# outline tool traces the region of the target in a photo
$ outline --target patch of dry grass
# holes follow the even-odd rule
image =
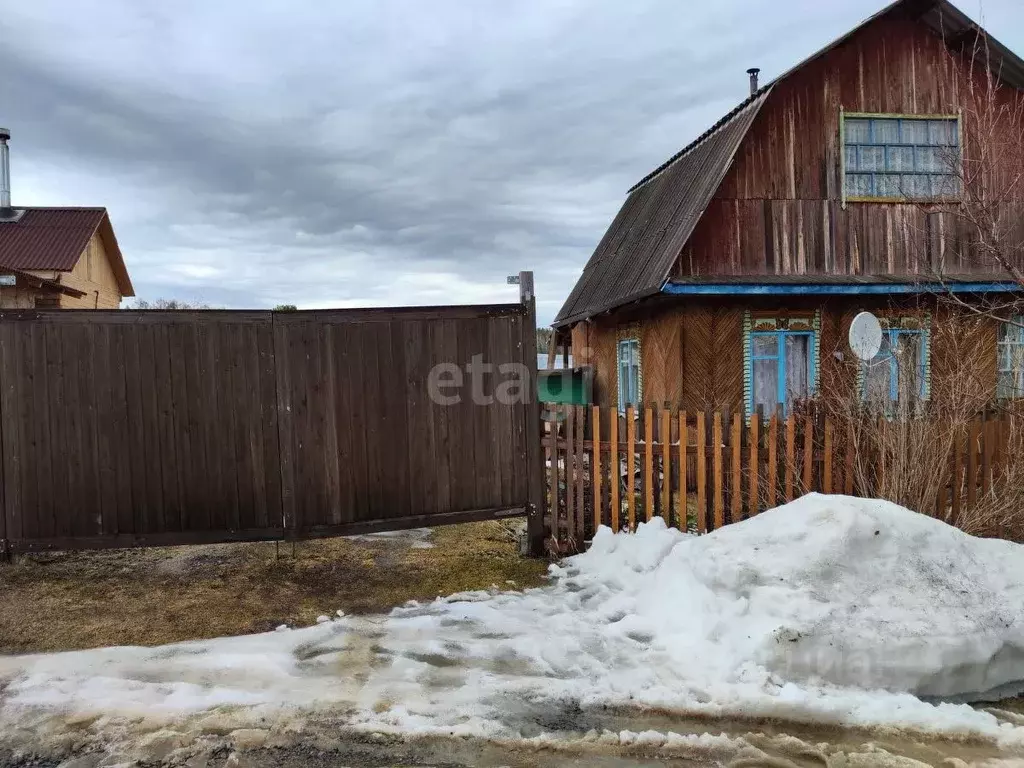
[[[503,588],[530,587],[543,583],[546,562],[521,558],[506,526],[498,521],[437,528],[430,539],[434,548],[410,548],[408,539],[328,539],[296,543],[294,560],[290,544],[280,544],[280,558],[276,558],[274,542],[71,553],[23,557],[13,565],[0,564],[0,652],[13,653],[67,650],[108,645],[149,645],[271,630],[279,624],[309,625],[321,614],[383,612],[410,599],[425,600],[455,592],[498,585]]]

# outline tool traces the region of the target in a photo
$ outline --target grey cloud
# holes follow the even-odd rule
[[[767,0],[723,2],[708,10],[669,0],[627,3],[538,0],[534,2],[345,2],[298,14],[285,4],[179,3],[173,12],[129,2],[85,4],[80,20],[61,12],[62,4],[43,0],[0,17],[0,122],[12,128],[17,201],[19,168],[38,169],[46,190],[34,190],[36,204],[108,204],[140,295],[191,298],[228,306],[256,306],[287,301],[306,306],[514,299],[503,277],[524,267],[537,270],[542,321],[551,319],[631,184],[744,96],[744,68],[756,62],[775,75],[876,8],[865,0],[839,10],[805,0],[784,10]],[[98,179],[66,200],[70,176]]]

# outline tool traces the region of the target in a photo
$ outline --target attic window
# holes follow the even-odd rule
[[[869,201],[876,202],[925,201],[955,198],[959,194],[961,161],[959,118],[954,116],[899,116],[846,113],[842,118],[844,201]]]

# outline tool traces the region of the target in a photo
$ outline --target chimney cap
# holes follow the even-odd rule
[[[747,74],[753,75],[755,74],[759,74],[761,70],[759,67],[751,67],[746,70]]]
[[[12,137],[9,129],[0,127],[0,140],[8,140]]]

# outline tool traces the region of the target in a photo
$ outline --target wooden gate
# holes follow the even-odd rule
[[[348,310],[280,313],[239,311],[0,311],[0,541],[5,552],[313,537],[527,515],[535,548],[540,548],[542,489],[538,408],[535,395],[536,352],[533,298],[519,304],[467,307]]]

